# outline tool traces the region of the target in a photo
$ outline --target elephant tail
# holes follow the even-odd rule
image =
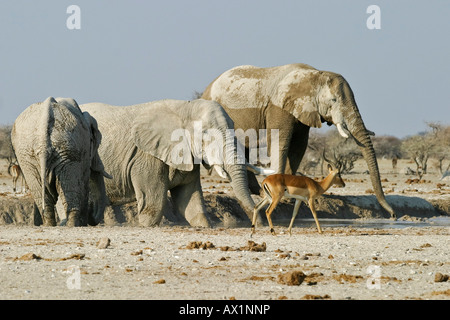
[[[49,155],[51,152],[50,134],[52,123],[54,118],[53,113],[53,109],[52,104],[58,102],[52,97],[48,97],[42,104],[42,111],[41,126],[42,142],[42,151],[39,156],[40,164],[40,173],[42,189],[42,210],[41,214],[44,215],[45,205],[45,196],[48,183],[48,170],[47,166]]]

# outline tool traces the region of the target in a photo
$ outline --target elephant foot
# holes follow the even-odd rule
[[[50,227],[56,226],[56,221],[53,217],[53,219],[44,217],[43,222],[43,226],[47,227],[51,226]]]
[[[81,225],[80,220],[80,215],[79,211],[70,211],[68,215],[66,226],[71,227],[77,227]]]
[[[44,211],[43,217],[42,217],[44,227],[45,226],[56,226],[56,222],[55,213],[53,209],[52,211],[50,207],[46,207]]]
[[[208,220],[205,215],[206,214],[200,213],[196,215],[191,217],[186,217],[186,219],[192,227],[203,227],[207,228],[211,226]]]
[[[162,217],[142,212],[138,215],[139,224],[140,226],[145,227],[153,227],[159,225],[160,222]]]
[[[119,226],[120,224],[121,223],[117,220],[116,215],[114,211],[114,208],[110,205],[105,208],[103,217],[103,221],[106,226]]]

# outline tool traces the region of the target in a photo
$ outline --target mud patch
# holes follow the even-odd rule
[[[13,258],[12,260],[15,261],[25,261],[40,260],[43,258],[33,253],[28,253],[20,257]]]
[[[248,241],[248,242],[247,246],[240,247],[240,250],[245,251],[246,251],[265,252],[267,247],[265,242],[264,242],[261,244],[257,244],[256,242],[252,241]]]
[[[332,297],[327,294],[323,295],[324,296],[318,295],[314,295],[308,294],[304,296],[300,299],[307,300],[328,300]]]
[[[0,202],[0,225],[14,224],[15,225],[34,225],[34,220],[33,209],[34,203],[31,196],[23,197],[21,198],[11,197],[1,197]]]
[[[356,275],[339,274],[337,275],[333,275],[333,279],[337,281],[342,284],[347,282],[350,283],[355,283],[363,280],[364,279],[362,276]]]
[[[216,248],[216,247],[212,242],[208,241],[204,242],[200,241],[193,241],[184,247],[179,248],[182,249],[200,249],[204,250],[209,249],[219,249],[222,251],[248,251],[261,252],[265,252],[267,247],[265,242],[264,241],[261,245],[253,241],[248,241],[246,246],[244,246],[237,248],[228,246],[224,246]]]
[[[291,271],[289,272],[283,273],[278,275],[277,280],[278,283],[290,286],[298,286],[303,282],[306,277],[306,275],[301,271]]]
[[[440,273],[436,273],[435,276],[434,282],[447,282],[449,279],[449,275],[444,274]]]
[[[316,208],[319,219],[327,218],[340,219],[363,219],[388,218],[389,214],[382,209],[375,196],[371,195],[350,196],[346,195],[325,195],[317,200]],[[231,195],[213,194],[205,194],[205,204],[208,218],[213,226],[230,228],[250,226],[250,221],[237,199]],[[386,199],[396,212],[399,218],[405,215],[405,219],[427,218],[450,214],[450,199],[426,200],[422,198],[396,195],[387,195]],[[0,225],[37,225],[40,221],[40,216],[34,214],[32,197],[28,196],[19,198],[11,197],[1,197],[0,202]],[[138,225],[136,202],[122,205],[108,207],[105,212],[104,219],[104,224],[109,226],[120,225],[134,226]],[[272,216],[273,222],[290,220],[294,206],[294,201],[284,199],[277,207]],[[186,220],[178,214],[174,213],[170,204],[160,225],[178,225],[183,226],[188,224]],[[311,212],[308,206],[301,204],[297,219],[312,218]],[[253,196],[255,203],[262,199],[258,196]],[[262,214],[263,220],[266,220],[265,215]]]
[[[216,246],[212,243],[208,241],[204,243],[200,241],[192,241],[184,248],[187,249],[200,249],[204,250],[209,249],[214,249],[215,247]]]
[[[62,258],[50,259],[45,259],[40,256],[33,253],[28,253],[20,257],[10,258],[6,258],[6,260],[19,261],[31,261],[35,260],[37,261],[41,260],[48,261],[64,261],[73,259],[74,260],[81,260],[85,258],[85,254],[73,254],[67,257]]]
[[[443,291],[435,291],[431,292],[431,296],[440,296],[438,295],[450,296],[450,289]]]

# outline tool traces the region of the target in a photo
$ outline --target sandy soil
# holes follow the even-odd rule
[[[199,229],[183,227],[165,227],[148,229],[133,227],[114,227],[56,228],[1,226],[0,231],[0,299],[277,299],[303,299],[316,298],[339,299],[450,299],[449,281],[436,282],[436,277],[443,277],[440,281],[450,274],[449,244],[449,228],[431,227],[382,230],[358,228],[327,228],[322,236],[312,228],[295,228],[291,237],[283,233],[275,237],[262,230],[251,239],[247,228],[221,229]],[[110,245],[103,250],[96,245],[106,238],[110,239]],[[295,277],[281,280],[283,275],[288,273]],[[303,276],[296,280],[294,272],[302,272]]]
[[[277,236],[271,236],[267,227],[260,227],[252,239],[248,228],[225,228],[218,226],[206,230],[176,225],[166,225],[156,228],[143,228],[126,225],[73,228],[59,227],[51,228],[9,224],[0,225],[0,299],[260,299],[450,299],[450,252],[449,226],[422,226],[413,222],[407,227],[372,228],[364,227],[324,227],[324,234],[319,235],[313,225],[300,222],[289,237],[284,226],[276,225]],[[402,160],[397,171],[390,169],[388,161],[380,160],[387,195],[400,195],[428,200],[438,199],[448,201],[450,193],[450,181],[441,181],[435,172],[424,177],[425,183],[406,181],[417,177],[405,176],[401,171],[406,166],[413,166]],[[342,195],[370,195],[370,182],[362,163],[353,174],[344,176],[348,186],[343,189],[330,189],[330,193]],[[232,193],[227,183],[213,175],[202,177],[205,195]],[[12,192],[10,177],[4,172],[5,166],[0,163],[0,202],[10,198],[25,199],[27,195]]]

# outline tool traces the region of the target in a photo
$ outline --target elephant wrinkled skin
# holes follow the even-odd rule
[[[268,129],[279,129],[279,159],[270,159],[278,162],[278,173],[295,174],[303,157],[307,146],[310,127],[321,127],[321,123],[326,122],[335,124],[340,134],[346,138],[351,136],[360,147],[369,169],[372,184],[379,203],[395,218],[395,213],[386,200],[382,189],[377,161],[370,136],[373,133],[367,130],[360,114],[351,89],[347,82],[341,75],[331,72],[321,71],[304,64],[292,64],[277,67],[261,68],[250,66],[240,66],[231,69],[218,76],[205,90],[201,98],[216,101],[222,105],[234,122],[236,129]],[[249,179],[253,193],[259,193],[259,184],[255,184],[256,179],[249,174]]]
[[[106,201],[103,176],[110,177],[105,171],[97,152],[101,139],[95,119],[87,113],[83,114],[75,100],[68,98],[57,98],[49,97],[43,102],[31,105],[19,115],[13,126],[11,138],[16,157],[29,187],[35,203],[36,209],[40,211],[43,223],[47,226],[56,226],[55,205],[60,196],[66,217],[68,226],[95,224],[98,217],[102,216]],[[88,217],[89,195],[90,188],[94,206],[91,211],[93,215]]]
[[[211,155],[207,155],[203,152],[208,146],[204,139],[199,143],[194,140],[196,123],[202,127],[202,135],[208,130],[214,130],[225,141],[226,130],[233,128],[233,122],[218,103],[204,100],[185,101],[177,100],[163,100],[123,107],[98,103],[82,104],[81,109],[95,116],[103,138],[99,151],[107,172],[113,176],[112,180],[106,181],[106,191],[111,205],[137,201],[139,224],[143,226],[157,226],[168,207],[167,194],[170,191],[174,209],[180,214],[193,226],[209,226],[200,181],[200,163],[214,167],[221,176],[229,178],[234,192],[250,218],[254,205],[248,187],[246,164],[228,163]],[[223,156],[230,150],[235,151],[235,141],[227,141],[219,151]],[[182,161],[175,161],[174,155],[180,155],[180,146],[184,151]]]

